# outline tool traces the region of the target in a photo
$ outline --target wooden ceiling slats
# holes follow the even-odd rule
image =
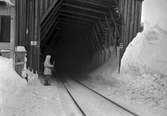
[[[62,17],[67,18],[68,17],[73,19],[75,20],[79,19],[78,20],[86,21],[85,22],[93,23],[94,21],[83,17],[79,17],[74,15],[65,14],[61,13],[61,15],[59,12],[59,17],[60,17],[64,18]]]
[[[63,12],[59,11],[59,14],[68,15],[74,17],[72,16],[77,17],[78,17],[89,20],[94,21],[98,20],[97,19],[92,17],[87,16],[77,13],[78,14],[73,14],[69,12]]]
[[[71,7],[76,8],[82,10],[88,11],[89,12],[93,12],[99,14],[105,15],[106,13],[107,12],[102,10],[89,7],[90,6],[76,4],[68,3],[63,3],[63,6]]]
[[[59,0],[55,5],[55,7],[51,9],[51,11],[45,14],[47,14],[48,15],[42,17],[46,17],[41,20],[41,25],[40,23],[41,27],[41,32],[40,30],[41,36],[41,41],[44,39],[48,39],[46,37],[48,32],[49,32],[52,27],[56,22],[55,23],[57,16],[58,18],[58,9],[61,7],[63,0]]]
[[[53,11],[53,7],[57,5],[55,4],[58,4],[58,0],[51,0],[53,1],[49,0],[50,1],[46,0],[40,0],[40,12],[41,22],[45,21],[44,20],[48,15],[51,11],[52,9]],[[46,2],[46,3],[45,4],[45,2]],[[46,5],[47,5],[47,6],[46,7]]]
[[[76,15],[80,16],[87,17],[94,19],[97,19],[95,20],[99,19],[99,17],[95,15],[93,15],[82,13],[75,11],[70,11],[66,9],[59,9],[60,14],[61,13],[64,13]]]
[[[80,28],[87,29],[91,28],[92,25],[87,25],[79,23],[73,22],[67,21],[69,22],[65,21],[61,21],[57,24],[57,28],[61,28],[60,29],[70,26],[74,25]]]
[[[76,7],[64,6],[62,6],[60,10],[62,9],[63,10],[67,10],[69,12],[75,12],[73,11],[78,12],[82,14],[93,16],[99,17],[103,17],[103,16],[108,14],[103,14],[96,12],[94,12],[86,8],[84,9],[80,9]]]
[[[81,20],[76,20],[69,18],[60,18],[56,21],[60,22],[63,21],[74,23],[79,23],[85,25],[89,25],[93,23],[89,23]]]
[[[80,6],[85,7],[87,7],[93,9],[99,10],[104,12],[108,11],[109,8],[100,4],[94,4],[94,3],[83,0],[64,0],[64,3],[68,3]]]
[[[75,0],[76,2],[81,1],[85,2],[83,3],[88,3],[92,5],[96,5],[96,6],[105,8],[108,7],[108,8],[112,6],[113,5],[115,5],[117,0]],[[65,0],[68,1],[72,1],[70,0]]]

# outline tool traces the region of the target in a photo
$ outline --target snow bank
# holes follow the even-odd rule
[[[167,7],[167,1],[165,0],[147,0],[143,2],[142,20],[144,23],[144,28],[145,28],[143,33],[139,33],[135,39],[131,42],[127,48],[122,60],[122,72],[126,72],[129,70],[136,72],[142,73],[143,72],[148,72],[152,71],[159,73],[167,74],[167,50],[166,52],[167,46],[167,17],[166,13]]]
[[[12,61],[13,60],[9,59],[3,57],[0,57],[0,105],[5,104],[5,103],[7,99],[7,98],[16,93],[17,93],[17,91],[25,86],[26,86],[26,81],[21,78],[13,69],[12,65]]]
[[[26,50],[24,46],[17,46],[15,50],[18,52],[26,52]]]
[[[125,82],[126,82],[126,90],[129,101],[130,101],[136,104],[141,104],[141,108],[139,108],[140,110],[144,109],[142,110],[150,109],[150,113],[151,112],[159,113],[155,115],[158,116],[166,116],[167,114],[166,110],[167,108],[167,52],[167,21],[166,23],[167,17],[166,13],[167,7],[167,1],[165,0],[145,0],[144,3],[142,19],[144,23],[145,28],[143,32],[138,34],[131,43],[130,43],[125,52],[121,62],[121,74],[120,79]],[[146,108],[142,107],[144,106],[148,108]]]
[[[143,33],[139,33],[135,39],[130,43],[126,50],[124,55],[122,59],[122,63],[121,72],[131,72],[140,73],[151,72],[155,72],[165,74],[167,74],[167,50],[166,52],[167,46],[167,31],[163,30],[159,25],[151,26],[148,25],[148,24],[144,24],[147,25],[147,28]]]

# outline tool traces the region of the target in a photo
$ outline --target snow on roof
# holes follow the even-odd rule
[[[15,0],[0,0],[0,2],[4,2],[8,4],[10,6],[14,6],[15,4]]]
[[[25,52],[26,50],[24,46],[17,46],[16,49],[17,52]]]

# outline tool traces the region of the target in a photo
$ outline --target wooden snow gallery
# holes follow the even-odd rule
[[[121,58],[125,50],[128,45],[137,34],[138,32],[142,31],[141,20],[142,0],[15,0],[16,19],[15,46],[25,46],[27,53],[27,67],[31,70],[38,73],[42,73],[43,60],[45,55],[49,53],[53,56],[56,62],[56,68],[57,72],[64,73],[80,72],[89,71],[100,66],[110,59],[118,59],[118,66],[119,66]]]

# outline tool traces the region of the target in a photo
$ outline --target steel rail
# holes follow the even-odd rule
[[[121,109],[134,116],[141,116],[139,115],[136,113],[135,113],[132,111],[119,104],[112,100],[106,97],[100,93],[90,88],[84,84],[77,80],[72,79],[74,80],[72,81],[74,81],[80,85],[86,88],[96,94],[102,97],[103,98],[116,106]],[[76,102],[76,104],[78,103],[76,101],[68,89],[69,88],[65,86],[65,87],[68,91],[69,95],[73,97],[71,98],[75,101],[73,102]],[[78,108],[82,110],[81,111],[85,114],[83,110],[81,108],[79,105],[76,106],[80,107]],[[68,84],[68,81],[67,82]]]

